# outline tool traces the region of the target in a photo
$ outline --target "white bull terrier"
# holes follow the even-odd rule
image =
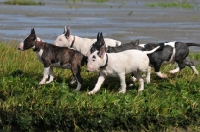
[[[67,30],[65,25],[64,32],[63,34],[58,36],[55,41],[54,44],[54,45],[62,47],[70,47],[75,49],[82,53],[82,54],[86,56],[87,53],[90,49],[91,45],[95,42],[96,42],[96,39],[82,38],[77,36],[71,35],[70,28],[67,28]],[[121,45],[121,42],[113,39],[107,38],[105,38],[105,41],[108,46],[115,47]]]
[[[133,73],[135,77],[139,80],[140,85],[139,86],[138,91],[140,91],[144,90],[144,81],[141,75],[141,72],[145,72],[147,73],[146,80],[147,83],[150,83],[150,76],[151,68],[149,65],[149,59],[147,55],[152,53],[157,50],[159,46],[154,49],[150,51],[129,50],[117,53],[106,53],[106,48],[104,44],[100,49],[100,51],[96,51],[94,52],[88,57],[87,70],[92,72],[95,71],[100,68],[100,74],[97,82],[94,89],[88,93],[89,95],[94,94],[98,91],[100,90],[101,85],[104,81],[107,75],[108,76],[118,77],[120,78],[120,82],[121,88],[120,86],[119,91],[120,93],[124,93],[126,92],[126,88],[125,75],[131,73]]]

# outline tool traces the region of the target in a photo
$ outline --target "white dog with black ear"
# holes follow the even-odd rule
[[[135,77],[139,80],[139,86],[138,91],[144,90],[144,81],[141,75],[141,72],[145,72],[147,73],[146,82],[150,84],[150,76],[151,68],[149,65],[149,59],[147,55],[152,53],[157,50],[159,46],[154,49],[150,51],[129,50],[117,53],[106,53],[105,45],[103,45],[100,49],[100,51],[96,51],[91,54],[88,58],[87,69],[87,71],[95,71],[100,68],[100,74],[97,82],[94,89],[88,93],[89,95],[94,94],[98,91],[100,90],[101,85],[104,81],[107,75],[108,76],[119,77],[120,79],[120,84],[121,86],[119,90],[120,93],[124,93],[126,92],[126,88],[125,75],[131,73],[133,73]]]
[[[54,44],[55,45],[61,47],[68,47],[73,48],[77,50],[82,53],[82,54],[86,56],[87,53],[90,49],[91,45],[95,42],[96,42],[97,39],[82,38],[77,36],[72,35],[70,29],[71,28],[66,28],[66,27],[65,25],[64,32],[63,34],[58,36],[55,41]],[[115,47],[121,45],[121,42],[110,38],[105,38],[105,41],[108,46]],[[101,33],[97,34],[100,35],[100,34]]]

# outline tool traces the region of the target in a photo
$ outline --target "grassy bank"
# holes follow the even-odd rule
[[[22,52],[17,50],[16,46],[10,46],[0,43],[0,50],[1,54],[0,59],[0,129],[4,131],[10,131],[15,130],[20,131],[45,131],[49,130],[72,131],[109,131],[114,130],[119,131],[170,131],[175,129],[193,131],[198,131],[200,128],[200,80],[199,76],[195,76],[189,68],[184,69],[175,75],[169,75],[169,79],[159,79],[152,71],[150,84],[145,84],[145,90],[141,93],[137,92],[138,82],[131,87],[128,87],[126,94],[118,94],[119,79],[115,78],[108,78],[98,93],[92,96],[88,96],[87,92],[93,88],[98,78],[98,73],[89,73],[85,71],[85,67],[82,68],[82,74],[84,81],[84,86],[80,92],[74,92],[76,85],[68,85],[71,78],[71,72],[68,70],[58,69],[54,69],[56,78],[53,83],[47,85],[39,86],[38,84],[42,77],[43,71],[43,65],[38,61],[34,52],[30,50]],[[173,68],[171,66],[167,66],[161,70],[166,72]],[[130,83],[130,76],[127,76],[127,83]],[[200,65],[196,67],[200,72]],[[199,58],[192,54],[193,58]]]
[[[4,4],[13,5],[43,5],[46,3],[42,2],[38,2],[33,0],[8,0],[3,2]]]
[[[194,7],[194,5],[186,2],[160,2],[156,3],[147,3],[146,6],[152,7],[156,7],[171,8],[180,8],[189,9],[193,9]]]

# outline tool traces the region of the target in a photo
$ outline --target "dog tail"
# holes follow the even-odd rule
[[[184,43],[188,46],[196,46],[200,47],[200,44],[194,43]]]
[[[157,46],[157,47],[149,51],[142,51],[146,53],[146,54],[150,54],[158,50],[164,49],[163,48],[162,46]],[[162,49],[160,49],[160,48],[161,48]]]

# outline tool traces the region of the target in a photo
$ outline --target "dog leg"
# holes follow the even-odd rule
[[[80,74],[81,72],[81,67],[77,65],[72,65],[72,69],[71,70],[73,74],[75,79],[76,79],[77,83],[77,87],[76,87],[75,91],[79,91],[81,88],[81,86],[83,82],[83,80]]]
[[[139,80],[139,86],[138,91],[140,91],[144,90],[144,81],[142,77],[140,72],[134,72],[135,77]]]
[[[101,86],[105,79],[105,76],[100,73],[100,75],[94,89],[91,91],[87,93],[90,95],[94,94],[98,91],[99,91]]]
[[[135,83],[137,80],[138,79],[134,77],[134,74],[132,74],[131,80]],[[132,84],[134,83],[132,83],[128,85],[129,87],[134,85]]]
[[[81,89],[81,83],[79,81],[77,81],[77,86],[76,89],[74,91],[79,91]],[[78,79],[77,79],[78,80]]]
[[[77,82],[77,79],[75,78],[73,78],[70,82],[71,85]]]
[[[119,89],[119,93],[125,93],[126,91],[126,86],[125,77],[125,73],[121,73],[120,75],[119,73],[120,83],[121,87]]]
[[[149,84],[150,82],[150,78],[151,68],[152,67],[148,66],[146,78],[146,83]]]
[[[45,68],[44,69],[43,77],[39,84],[40,85],[45,84],[47,77],[48,79],[50,67],[47,67]]]
[[[197,76],[199,74],[198,71],[197,71],[195,66],[192,66],[190,67]]]
[[[139,86],[138,91],[140,91],[144,90],[144,82],[143,78],[140,78],[139,81],[140,85]]]
[[[161,78],[167,78],[167,75],[163,73],[159,72],[155,72],[157,75],[158,76]]]
[[[49,80],[45,83],[47,84],[53,81],[54,78],[53,67],[50,67],[49,76],[50,74]]]
[[[171,74],[174,74],[180,71],[180,68],[178,67],[175,69],[170,71]]]
[[[160,71],[161,64],[164,62],[161,61],[157,62],[154,66],[155,72],[157,75],[158,76],[161,78],[167,78],[167,75],[161,72]]]
[[[195,66],[194,67],[194,63],[189,60],[185,59],[184,62],[186,66],[188,66],[193,70],[194,74],[198,75],[199,74]]]

